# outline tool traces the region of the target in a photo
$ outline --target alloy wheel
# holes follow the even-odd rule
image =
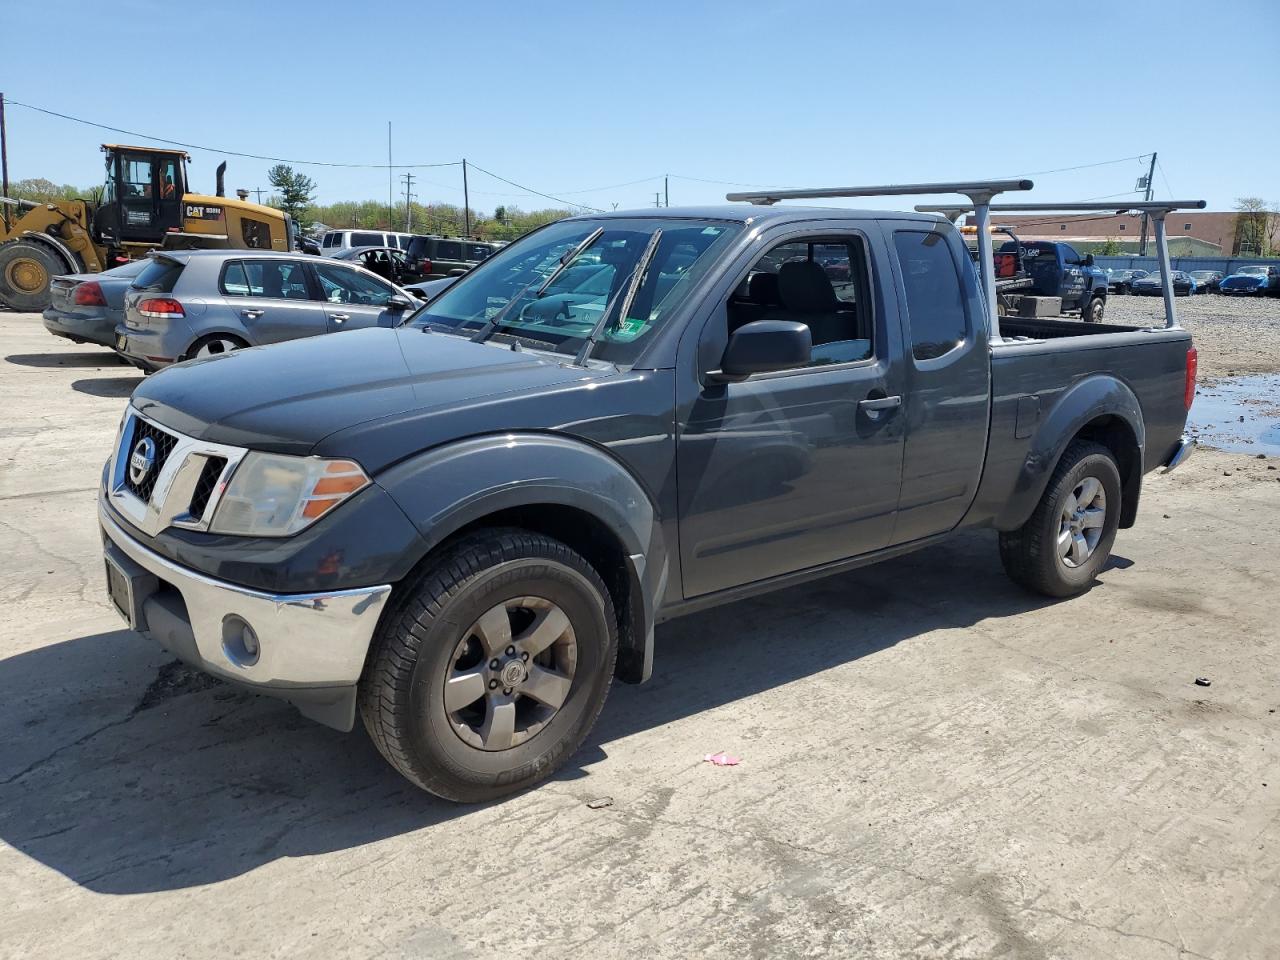
[[[547,726],[566,701],[571,689],[578,659],[578,645],[570,619],[558,605],[544,598],[525,596],[506,600],[492,607],[466,630],[454,651],[451,667],[443,688],[444,707],[455,733],[468,745],[484,751],[500,751],[521,745]]]
[[[1102,483],[1094,477],[1084,477],[1066,499],[1061,512],[1057,540],[1058,556],[1067,568],[1077,568],[1086,563],[1095,551],[1102,537],[1106,516],[1106,496]]]

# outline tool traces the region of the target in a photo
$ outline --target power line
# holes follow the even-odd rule
[[[1171,199],[1174,195],[1162,165],[1157,158],[1156,165],[1158,170],[1165,185],[1166,189],[1169,193]]]
[[[311,160],[291,159],[254,154],[164,138],[103,124],[7,98],[7,104],[26,108],[47,115],[100,129],[169,145],[240,157],[288,164],[343,168],[388,169],[391,164],[345,163]],[[395,169],[420,168],[431,168],[459,166],[461,161],[436,163],[394,164]]]
[[[1048,170],[1024,172],[1013,176],[1039,176],[1072,171],[1144,159],[1151,154],[1143,154],[1135,156],[1078,165]]]
[[[598,208],[565,200],[559,197],[536,190],[503,177],[477,165],[473,161],[469,161],[469,166],[475,170],[518,189],[571,207],[577,207],[594,212],[606,212]]]

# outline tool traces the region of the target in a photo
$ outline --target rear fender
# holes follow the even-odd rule
[[[1026,523],[1044,493],[1050,479],[1068,445],[1080,435],[1105,434],[1116,455],[1121,470],[1123,489],[1121,526],[1132,526],[1140,491],[1145,445],[1144,421],[1140,405],[1132,390],[1116,377],[1097,375],[1078,381],[1060,396],[1033,436],[1013,491],[993,525],[1000,530],[1014,530]],[[1126,430],[1117,432],[1113,427],[1117,420]]]
[[[416,526],[426,546],[415,565],[457,532],[494,516],[523,510],[534,516],[539,508],[571,509],[605,530],[614,542],[609,552],[627,569],[598,570],[605,582],[617,585],[625,574],[629,620],[624,626],[618,673],[624,680],[646,680],[651,669],[654,614],[665,589],[668,563],[658,514],[648,493],[628,470],[606,452],[576,439],[542,433],[508,433],[470,438],[417,455],[382,472],[377,479]]]

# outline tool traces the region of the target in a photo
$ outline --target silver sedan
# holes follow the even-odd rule
[[[124,321],[117,326],[114,347],[126,361],[148,372],[185,359],[215,355],[246,347],[370,326],[396,326],[418,302],[413,295],[358,266],[303,254],[236,250],[198,250],[155,253],[124,295]]]

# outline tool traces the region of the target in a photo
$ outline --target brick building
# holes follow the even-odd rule
[[[1116,241],[1125,252],[1137,251],[1142,229],[1140,215],[1078,214],[1074,215],[1032,214],[1004,214],[992,213],[993,223],[1013,227],[1023,240],[1062,240],[1073,244],[1084,252],[1094,252],[1109,241]],[[1175,211],[1166,217],[1166,230],[1172,252],[1183,255],[1239,255],[1238,212]],[[1148,240],[1154,240],[1154,225],[1149,225]],[[1273,226],[1280,226],[1280,218],[1272,217]]]

